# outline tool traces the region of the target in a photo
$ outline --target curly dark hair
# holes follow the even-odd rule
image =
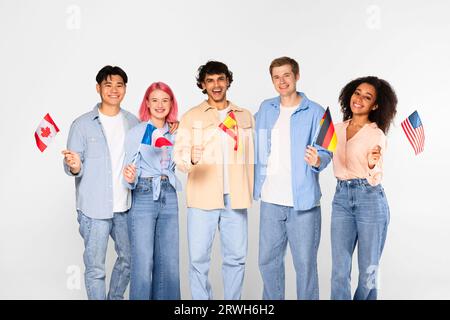
[[[206,90],[203,90],[202,86],[202,82],[204,82],[206,75],[207,74],[211,75],[224,74],[228,79],[229,83],[228,88],[229,88],[233,80],[233,73],[228,69],[227,65],[221,62],[217,61],[208,61],[205,65],[201,65],[198,69],[198,74],[196,78],[197,84],[197,86],[201,89],[204,94],[206,94]]]
[[[398,100],[395,92],[389,83],[385,80],[372,76],[367,76],[365,77],[361,77],[351,81],[341,90],[339,97],[339,101],[343,115],[343,121],[345,121],[352,118],[353,114],[351,110],[350,103],[351,96],[352,96],[356,89],[360,84],[365,83],[372,85],[376,91],[376,99],[375,103],[379,107],[369,113],[369,120],[376,123],[379,128],[386,134],[388,131],[391,123],[397,112],[396,108]]]

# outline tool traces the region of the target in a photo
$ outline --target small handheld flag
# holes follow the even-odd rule
[[[337,138],[329,109],[328,106],[320,122],[319,131],[315,140],[316,144],[332,152],[334,152],[336,148],[337,142]]]
[[[41,152],[43,152],[59,131],[59,129],[49,114],[50,113],[47,113],[39,125],[35,132],[35,136],[36,144],[38,148]]]
[[[153,146],[157,148],[160,148],[164,146],[172,146],[172,144],[168,139],[163,136],[161,132],[157,128],[150,124],[147,124],[146,130],[141,141],[141,144],[145,144]]]
[[[141,150],[141,147],[143,144],[155,147],[156,148],[161,148],[165,146],[172,146],[172,143],[166,138],[163,135],[158,129],[148,122],[143,136],[137,152],[134,158],[132,163],[135,164]]]
[[[227,116],[223,122],[219,124],[219,127],[232,138],[235,142],[234,151],[237,151],[238,147],[238,128],[236,119],[234,114],[231,110],[231,112],[229,112]]]
[[[424,130],[421,120],[417,111],[415,111],[401,123],[402,128],[408,140],[412,146],[414,150],[416,155],[420,153],[424,150],[424,143],[425,139]]]

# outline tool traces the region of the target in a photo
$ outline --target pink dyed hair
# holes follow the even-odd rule
[[[170,87],[166,84],[162,82],[155,82],[150,85],[146,91],[139,110],[139,117],[141,121],[148,121],[151,117],[151,115],[147,103],[148,98],[151,93],[156,90],[160,90],[168,94],[171,100],[171,108],[169,113],[166,118],[166,122],[176,122],[178,115],[178,107],[176,99]]]

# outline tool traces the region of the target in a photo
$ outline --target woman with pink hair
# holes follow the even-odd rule
[[[179,262],[179,247],[178,204],[176,191],[181,189],[179,181],[175,175],[175,165],[172,159],[172,153],[174,137],[169,130],[169,123],[177,123],[178,105],[170,86],[162,82],[154,82],[146,91],[139,112],[139,117],[142,122],[128,132],[125,142],[125,166],[123,171],[124,183],[132,192],[132,203],[128,216],[129,233],[131,248],[131,269],[130,300],[169,300],[180,299]]]

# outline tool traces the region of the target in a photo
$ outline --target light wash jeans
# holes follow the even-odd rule
[[[111,300],[123,299],[125,291],[129,282],[130,274],[130,245],[128,236],[127,219],[127,213],[114,213],[113,218],[109,219],[94,219],[86,216],[80,211],[78,211],[79,232],[84,240],[85,249],[83,256],[85,267],[85,283],[87,294],[89,300],[102,300],[106,299],[106,291],[105,280],[106,276],[105,269],[105,262],[109,237],[110,235],[115,243],[115,250],[118,256],[113,269],[110,282],[109,292],[107,298]]]
[[[234,210],[230,208],[230,198],[228,194],[224,196],[225,209],[209,210],[203,210],[195,208],[188,208],[188,241],[190,261],[189,275],[192,299],[197,300],[203,300],[214,299],[208,277],[210,265],[211,249],[217,227],[219,229],[221,240],[222,266],[224,290],[224,300],[236,300],[240,299],[244,276],[247,251],[247,239],[248,235],[247,224],[247,209]]]
[[[321,210],[319,205],[309,210],[301,211],[297,211],[292,207],[285,206],[268,203],[261,201],[260,214],[259,259],[259,267],[264,285],[263,294],[263,300],[281,300],[285,299],[285,262],[284,262],[288,241],[296,273],[297,299],[306,300],[315,300],[319,299],[319,293],[317,263],[317,254],[320,241],[321,225]]]
[[[389,220],[389,208],[384,191],[381,185],[371,186],[366,179],[338,180],[335,194],[332,205],[331,233],[332,261],[331,299],[351,300],[351,280],[352,256],[356,245],[358,242],[358,261],[359,273],[358,286],[354,296],[354,300],[372,300],[377,299],[379,260],[384,246]]]
[[[162,180],[159,199],[154,201],[152,197],[153,193],[151,180],[147,178],[139,178],[137,185],[133,192],[133,199],[132,206],[129,212],[129,228],[131,247],[131,273],[130,300],[180,300],[179,254],[179,234],[177,193],[168,180]]]

